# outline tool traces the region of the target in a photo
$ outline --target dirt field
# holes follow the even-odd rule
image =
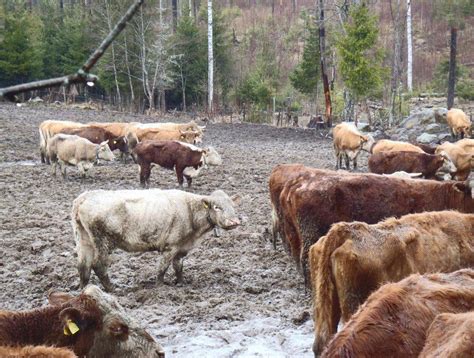
[[[184,260],[184,286],[175,286],[171,269],[165,278],[166,285],[156,283],[156,269],[161,256],[156,253],[134,254],[117,250],[112,256],[114,262],[110,269],[111,280],[118,286],[114,293],[129,311],[164,347],[168,357],[312,357],[312,319],[302,323],[299,319],[305,311],[310,311],[310,294],[305,291],[302,277],[281,247],[275,251],[269,241],[270,205],[267,183],[272,168],[279,163],[300,162],[314,167],[333,168],[335,163],[331,143],[311,130],[293,129],[279,129],[267,126],[244,124],[210,124],[207,128],[203,145],[213,145],[223,157],[224,165],[206,170],[194,182],[193,192],[206,194],[220,188],[230,195],[238,192],[244,198],[238,210],[244,224],[235,230],[223,233],[219,239],[209,234]],[[44,304],[46,291],[52,288],[77,292],[79,282],[70,219],[71,201],[84,191],[94,189],[139,189],[137,165],[116,162],[94,168],[89,179],[82,183],[75,168],[69,169],[70,178],[66,181],[51,175],[50,167],[39,163],[38,126],[45,119],[85,121],[134,121],[151,122],[153,118],[115,113],[42,106],[18,108],[10,104],[0,104],[0,295],[1,309],[30,308]],[[173,171],[154,168],[151,177],[152,187],[167,189],[178,187]],[[94,274],[91,283],[98,283]]]

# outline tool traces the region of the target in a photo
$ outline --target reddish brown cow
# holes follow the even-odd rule
[[[86,355],[93,346],[95,333],[101,329],[103,315],[94,299],[87,295],[82,294],[72,298],[68,295],[60,293],[53,293],[48,297],[50,305],[42,308],[26,311],[15,312],[11,311],[0,311],[0,346],[51,345],[69,348],[79,356]]]
[[[92,143],[99,144],[105,141],[108,141],[109,148],[113,151],[117,149],[124,153],[128,153],[128,142],[125,136],[120,136],[118,137],[111,132],[106,129],[100,127],[90,126],[78,128],[68,128],[61,130],[61,133],[80,136],[80,137],[85,138],[92,142]]]
[[[453,358],[463,357],[470,358],[474,356],[474,311],[470,311],[472,312],[455,314],[449,313],[444,313],[437,316],[429,328],[424,348],[419,357],[422,358],[436,357]]]
[[[413,273],[451,272],[464,268],[474,267],[474,214],[467,214],[454,211],[426,212],[404,216],[399,219],[391,218],[373,225],[360,222],[341,222],[333,225],[327,234],[310,248],[309,256],[313,296],[313,304],[315,327],[315,338],[313,349],[316,353],[320,353],[332,335],[336,332],[339,319],[346,322],[369,295],[385,282],[396,282]]]
[[[279,231],[283,233],[283,239],[289,247],[298,265],[302,265],[303,271],[307,280],[307,253],[310,246],[327,233],[332,224],[342,221],[360,221],[373,224],[385,218],[393,216],[399,217],[411,213],[452,209],[468,213],[474,213],[474,200],[471,196],[471,188],[467,183],[450,181],[440,182],[430,180],[402,179],[370,174],[358,174],[315,169],[296,164],[278,165],[273,171],[270,178],[270,192],[273,206],[277,215]],[[293,177],[283,187],[279,195],[277,194],[285,177]],[[278,183],[279,187],[273,188],[272,183]]]
[[[192,177],[184,173],[185,169],[190,167],[196,170],[205,164],[216,165],[221,165],[221,159],[215,149],[211,147],[204,149],[196,147],[190,144],[172,141],[147,140],[137,144],[133,151],[137,158],[137,162],[140,166],[140,182],[143,187],[149,186],[149,180],[151,172],[151,164],[154,163],[171,170],[175,169],[179,185],[183,186],[184,176],[187,180],[188,186],[191,186],[192,181]]]
[[[438,171],[452,173],[456,172],[456,168],[452,162],[445,153],[438,155],[434,155],[423,153],[411,152],[406,151],[402,152],[381,152],[371,155],[368,161],[368,165],[370,173],[383,174],[391,174],[398,171],[403,171],[409,173],[422,173],[423,177],[427,179],[436,179],[436,174]]]
[[[474,271],[470,269],[465,269],[448,274],[412,275],[399,282],[386,284],[372,294],[340,332],[333,338],[321,356],[330,358],[369,357],[417,357],[422,350],[425,342],[427,330],[437,315],[444,313],[463,313],[474,309]]]
[[[27,346],[25,347],[0,347],[0,357],[15,358],[77,358],[77,355],[72,351],[68,349],[64,348],[51,347],[43,346]]]

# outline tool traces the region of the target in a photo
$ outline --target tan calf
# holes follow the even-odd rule
[[[48,142],[52,137],[60,132],[65,129],[72,129],[87,126],[81,123],[70,121],[46,120],[41,123],[39,127],[40,141],[40,148],[41,162],[50,164],[46,154],[46,149]]]
[[[469,153],[463,150],[462,147],[457,145],[456,143],[445,142],[438,146],[436,150],[436,154],[439,154],[444,151],[455,165],[457,170],[453,175],[454,179],[459,181],[463,181],[467,179],[471,171],[474,166],[474,153]]]
[[[333,128],[333,141],[336,158],[336,169],[342,168],[342,158],[345,157],[346,169],[350,169],[349,161],[352,160],[354,169],[357,167],[357,158],[361,150],[369,152],[371,147],[374,142],[373,138],[369,135],[362,135],[354,125],[349,123],[340,123]]]
[[[469,119],[465,113],[461,110],[452,108],[447,112],[447,116],[446,118],[452,134],[455,139],[459,136],[462,138],[465,136],[470,136],[471,132],[471,123]]]
[[[383,139],[378,141],[374,144],[370,153],[375,154],[380,152],[403,151],[408,151],[412,152],[425,153],[421,148],[408,142],[396,141],[385,139]]]

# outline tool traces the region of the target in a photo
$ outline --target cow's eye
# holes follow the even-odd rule
[[[214,207],[213,207],[215,211],[221,211],[221,208],[218,206],[214,205]]]

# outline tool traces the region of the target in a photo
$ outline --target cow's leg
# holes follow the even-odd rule
[[[61,174],[62,172],[63,179],[67,179],[67,168],[66,163],[62,162],[64,161],[58,160],[60,166]]]
[[[158,281],[162,283],[164,282],[164,277],[172,261],[176,255],[178,251],[175,249],[168,251],[163,254],[162,257],[160,265],[158,269]]]
[[[92,265],[94,259],[97,255],[96,248],[92,243],[93,241],[90,236],[88,232],[85,230],[80,221],[73,220],[73,231],[75,236],[76,244],[76,249],[78,257],[78,269],[80,280],[80,288],[84,288],[88,284],[90,277]]]
[[[184,168],[180,166],[176,166],[176,173],[179,185],[181,188],[183,185],[184,180],[183,176]]]
[[[182,283],[183,281],[183,262],[182,258],[187,255],[185,254],[187,253],[179,252],[173,257],[172,262],[176,277],[176,283]]]
[[[147,186],[147,182],[149,185],[149,180],[151,172],[151,165],[148,163],[140,163],[140,182],[141,186],[145,188]]]
[[[57,172],[57,162],[55,161],[53,161],[51,165],[51,171],[54,176],[56,176]]]
[[[192,183],[192,177],[184,175],[185,179],[186,177],[188,187],[191,187]]]
[[[114,286],[111,282],[107,272],[109,262],[108,261],[108,257],[106,258],[105,259],[102,255],[97,262],[97,263],[93,265],[93,269],[100,281],[104,288],[107,292],[111,292],[114,290]]]
[[[346,169],[349,170],[350,170],[350,159],[347,153],[344,153],[345,163]]]
[[[77,165],[78,169],[82,179],[85,179],[86,177],[86,170],[84,166],[84,163],[83,162],[79,162]]]

